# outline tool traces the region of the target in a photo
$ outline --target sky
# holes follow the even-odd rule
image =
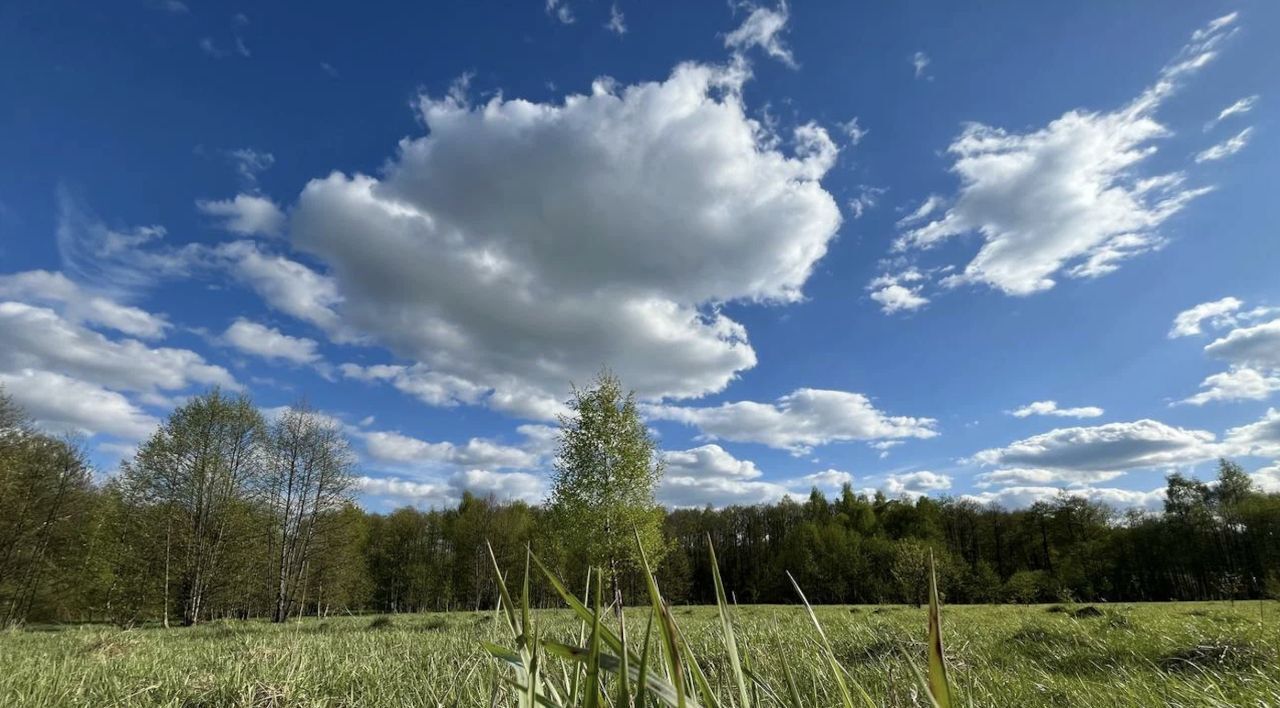
[[[0,385],[47,430],[81,439],[101,478],[109,477],[177,404],[213,386],[250,395],[266,415],[303,402],[344,428],[360,461],[360,503],[373,510],[454,505],[464,492],[537,502],[547,491],[558,419],[571,392],[608,366],[637,396],[667,468],[657,498],[669,507],[763,503],[818,490],[963,497],[1015,508],[1065,492],[1124,508],[1160,509],[1169,472],[1212,477],[1219,455],[1240,460],[1262,488],[1280,492],[1280,139],[1279,5],[1271,2],[979,3],[545,1],[263,4],[152,0],[89,4],[48,0],[0,6]]]

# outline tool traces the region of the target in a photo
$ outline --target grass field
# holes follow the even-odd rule
[[[0,703],[6,706],[489,706],[494,673],[503,670],[481,648],[482,641],[510,644],[510,631],[489,612],[306,619],[281,626],[255,621],[216,622],[190,629],[79,627],[28,628],[0,633]],[[1280,706],[1280,603],[1239,602],[1120,605],[1087,609],[1070,606],[955,606],[944,608],[945,636],[952,680],[963,706]],[[815,608],[841,664],[882,706],[924,705],[908,660],[923,668],[926,610],[899,606],[871,607],[828,606]],[[737,630],[756,672],[780,685],[782,661],[788,662],[803,692],[823,705],[835,705],[803,607],[747,606],[737,608]],[[673,614],[713,683],[726,681],[727,666],[714,607],[681,607]],[[580,626],[567,610],[537,611],[541,631],[576,641]],[[627,627],[639,637],[644,626]]]

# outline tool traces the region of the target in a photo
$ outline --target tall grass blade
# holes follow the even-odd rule
[[[620,658],[621,669],[618,675],[618,693],[617,704],[618,708],[632,708],[633,704],[630,692],[630,668],[628,658],[628,652],[622,652]],[[622,606],[617,605],[617,615],[619,623],[619,634],[625,645],[625,618]]]
[[[593,613],[586,606],[583,601],[579,600],[570,593],[560,579],[540,560],[536,554],[531,554],[532,561],[539,569],[555,591],[577,616],[582,622],[592,623]],[[617,634],[604,625],[600,628],[601,639],[607,647],[617,655],[621,655],[625,648]],[[633,654],[632,659],[636,658]]]
[[[537,649],[538,645],[538,637],[536,629],[530,629],[527,621],[528,608],[526,595],[524,608],[524,613],[526,617],[526,636],[530,638],[529,665],[528,669],[527,688],[523,695],[522,706],[533,708],[538,704],[538,699],[541,694],[540,685],[540,654]]]
[[[730,611],[721,576],[718,569],[718,562],[712,542],[708,534],[707,541],[716,596],[717,607],[729,659],[730,667],[739,695],[741,708],[751,708],[752,704],[751,692],[743,669]]]
[[[500,594],[500,604],[505,612],[508,623],[519,645],[523,646],[524,641],[523,630],[518,626],[513,603],[491,545],[486,540],[486,546],[497,577],[497,583]]]
[[[650,640],[654,614],[650,613],[646,625],[646,631],[644,635],[639,667],[636,671],[637,676],[635,705],[643,707],[645,703],[648,674],[648,665],[650,653]]]
[[[798,686],[789,662],[781,661],[787,686],[789,699],[791,708],[804,708],[803,701],[800,696]]]
[[[930,708],[943,708],[934,695],[925,674],[922,674],[916,663],[916,658],[912,656],[904,649],[900,648],[903,662],[908,668],[922,692],[927,704]]]
[[[940,609],[933,555],[930,550],[929,567],[928,651],[928,682],[929,692],[939,708],[953,708],[953,703],[950,685],[948,681],[943,647],[940,614]]]
[[[599,708],[601,703],[600,696],[600,636],[602,607],[601,594],[601,576],[597,569],[593,595],[593,620],[587,648],[588,652],[586,665],[587,675],[585,690],[584,708]]]
[[[812,608],[800,587],[792,575],[788,571],[787,575],[805,607],[817,633],[823,653],[838,688],[842,703],[845,708],[854,708],[854,702],[844,672],[835,656],[828,639]],[[869,708],[876,708],[876,704],[860,685],[855,683],[854,686],[857,690],[865,706]]]
[[[646,555],[637,531],[636,541],[640,554],[643,573],[649,593],[653,613],[659,618],[659,627],[667,668],[667,675],[676,692],[676,707],[683,708],[688,705],[685,693],[685,680],[674,623],[661,596],[647,561]]]
[[[529,599],[530,577],[530,567],[529,556],[531,553],[531,548],[526,545],[526,559],[523,582],[521,610],[521,633],[527,636],[531,632],[530,604]],[[536,651],[536,639],[532,644]],[[492,556],[492,548],[490,552]]]

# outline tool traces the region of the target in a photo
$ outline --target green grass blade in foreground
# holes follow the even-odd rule
[[[733,677],[738,691],[741,708],[750,708],[752,704],[750,689],[743,670],[729,606],[724,589],[722,579],[718,569],[718,562],[712,542],[708,534],[707,541],[716,596],[717,607]]]
[[[650,641],[653,622],[653,613],[649,612],[641,653],[640,663],[637,670],[636,693],[635,705],[643,707],[645,702],[648,674],[648,665],[650,653]]]
[[[597,568],[593,597],[593,618],[591,632],[589,636],[587,660],[587,679],[585,687],[585,693],[584,708],[597,708],[601,705],[600,694],[600,638],[602,605],[601,600],[601,591],[602,579]]]
[[[904,663],[910,671],[917,684],[922,690],[923,695],[928,704],[932,708],[943,708],[942,704],[935,698],[927,678],[920,670],[916,664],[916,658],[910,655],[905,648],[900,647],[899,650]]]
[[[630,679],[630,668],[628,658],[628,652],[623,652],[620,656],[621,669],[618,674],[618,690],[617,707],[622,708],[630,708],[633,704],[631,696]],[[625,645],[625,619],[623,607],[619,604],[617,611],[619,626],[619,634]]]
[[[783,661],[781,664],[783,669],[788,691],[788,695],[790,699],[792,708],[804,708],[803,704],[795,678],[789,662]]]
[[[664,622],[662,626],[670,636],[672,649],[678,645],[684,649],[684,655],[690,658],[682,663],[678,654],[672,654],[671,658],[675,660],[675,664],[688,673],[704,704],[710,708],[714,708],[719,705],[719,701],[700,666],[694,657],[693,651],[686,638],[681,634],[666,604],[662,599],[657,587],[656,580],[649,566],[638,532],[634,532],[638,549],[639,548],[643,571],[650,589],[651,596],[661,609]]]
[[[940,708],[953,708],[953,703],[950,685],[948,681],[943,647],[940,614],[940,606],[932,551],[930,551],[929,580],[928,639],[928,681],[929,693]]]
[[[522,646],[524,641],[522,628],[518,627],[515,611],[515,607],[506,585],[504,578],[491,545],[486,540],[486,545],[495,573],[500,596],[500,601],[505,612],[508,624],[517,640],[518,644]]]
[[[569,592],[561,580],[540,560],[536,554],[531,554],[531,558],[555,591],[583,622],[592,623],[593,613],[586,606]],[[625,649],[618,635],[606,626],[601,625],[601,639],[608,648],[616,654],[620,655]],[[637,658],[632,654],[632,661]]]
[[[652,698],[663,705],[678,708],[682,706],[686,708],[700,708],[698,703],[677,690],[673,684],[651,672],[641,682],[641,674],[639,668],[630,668],[629,673],[632,681],[643,686],[646,698]],[[573,647],[549,640],[544,640],[543,645],[549,655],[584,666],[588,660],[588,649]],[[616,674],[621,670],[621,664],[616,656],[601,653],[599,657],[599,665],[602,670]],[[637,689],[637,706],[646,705],[639,700],[640,693]]]
[[[530,577],[530,566],[529,555],[532,553],[530,547],[526,546],[526,559],[523,582],[521,610],[521,633],[527,636],[531,631],[530,604],[529,599]],[[536,640],[532,645],[536,649]],[[490,551],[492,557],[492,549]]]
[[[854,704],[844,672],[835,656],[823,629],[802,590],[792,575],[788,571],[787,575],[805,607],[817,633],[822,651],[841,696],[842,704],[846,708],[853,708]],[[876,704],[859,684],[853,683],[864,703],[869,708],[876,708]]]
[[[652,611],[659,619],[659,630],[667,666],[667,677],[675,689],[677,702],[673,704],[681,708],[687,705],[685,693],[685,681],[674,623],[662,599],[654,578],[650,570],[638,532],[635,533],[636,542],[639,547],[643,573],[651,600]]]

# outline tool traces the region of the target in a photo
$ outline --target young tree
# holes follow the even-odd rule
[[[224,554],[239,517],[261,471],[261,449],[263,418],[245,396],[229,397],[215,389],[177,408],[160,428],[122,468],[121,477],[130,504],[140,507],[158,507],[164,528],[154,530],[165,538],[163,585],[164,621],[168,622],[172,581],[177,578],[177,597],[184,625],[198,623],[225,561]]]
[[[621,608],[619,576],[640,566],[635,537],[637,533],[651,566],[656,566],[663,555],[662,510],[655,502],[655,489],[663,473],[662,462],[639,414],[633,392],[625,393],[617,376],[603,370],[589,389],[574,389],[569,405],[573,412],[560,418],[559,446],[555,463],[550,504],[552,516],[570,556],[591,566],[605,568],[610,575],[616,600]]]
[[[282,622],[288,617],[303,587],[317,537],[324,535],[324,526],[337,520],[335,513],[352,501],[354,456],[344,435],[336,423],[304,407],[290,407],[269,428],[265,438],[263,488],[274,527],[271,535],[274,591],[273,622]]]

